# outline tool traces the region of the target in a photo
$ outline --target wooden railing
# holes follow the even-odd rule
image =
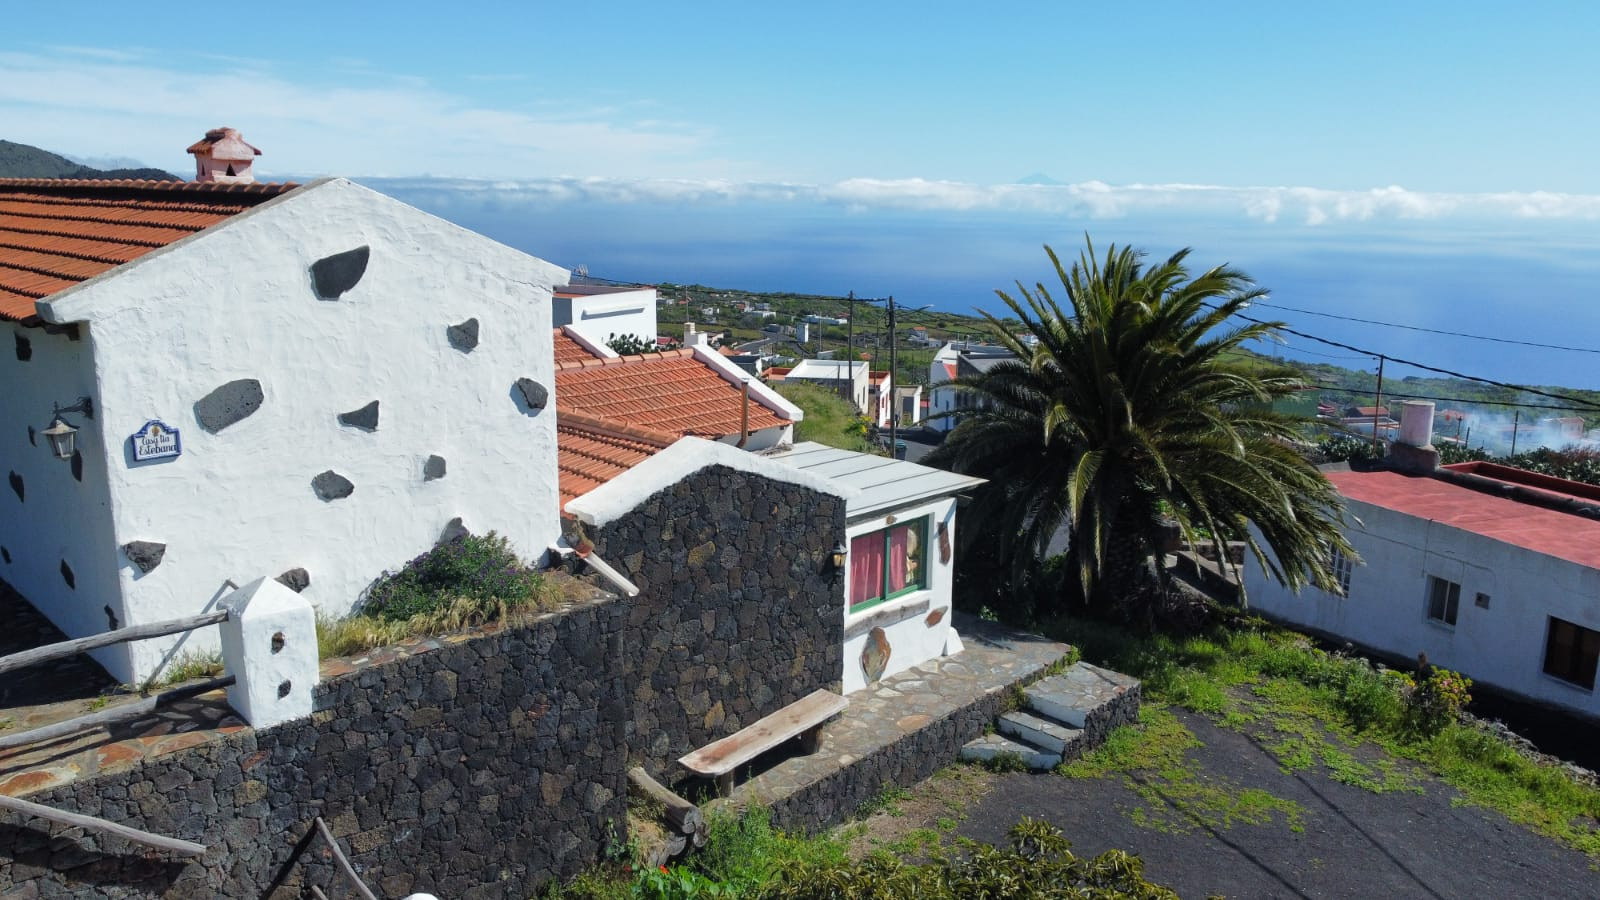
[[[82,715],[60,722],[9,735],[0,735],[0,750],[7,750],[144,718],[176,702],[233,685],[236,678],[227,676],[190,686],[173,689],[127,704]],[[0,675],[21,668],[72,656],[105,646],[185,632],[226,621],[230,614],[226,609],[194,616],[123,628],[92,636],[64,641],[0,657]],[[200,856],[208,849],[200,844],[143,831],[95,817],[68,812],[17,798],[0,795],[0,808],[70,826],[120,837],[129,841],[187,856]]]

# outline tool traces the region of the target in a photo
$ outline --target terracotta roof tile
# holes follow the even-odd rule
[[[684,349],[656,354],[589,360],[575,367],[557,368],[555,391],[558,415],[574,413],[678,435],[717,437],[740,433],[745,403],[742,390]],[[769,409],[753,399],[749,401],[749,429],[753,431],[788,424]]]
[[[568,364],[576,364],[588,360],[598,359],[595,355],[567,334],[563,328],[557,326],[554,330],[553,338],[555,363],[558,369]]]
[[[568,501],[589,491],[608,481],[672,443],[676,436],[599,420],[569,412],[558,413],[557,430],[560,502],[563,509]]]
[[[0,320],[29,321],[35,317],[35,302],[199,231],[297,187],[293,184],[227,184],[125,180],[0,179]]]

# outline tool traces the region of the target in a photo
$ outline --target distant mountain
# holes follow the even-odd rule
[[[31,146],[0,139],[0,177],[21,178],[68,178],[106,180],[113,179],[138,179],[168,181],[184,180],[166,171],[151,167],[100,169],[74,162],[60,155]]]
[[[1034,173],[1017,180],[1015,183],[1027,185],[1039,185],[1058,186],[1065,183],[1041,173]]]

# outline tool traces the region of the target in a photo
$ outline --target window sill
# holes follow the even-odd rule
[[[1594,695],[1594,687],[1586,687],[1580,684],[1564,679],[1541,670],[1540,675],[1541,679],[1569,690],[1586,695]]]
[[[874,628],[890,626],[927,613],[930,609],[933,593],[931,589],[923,589],[864,609],[859,612],[848,613],[843,638],[849,640],[868,633]]]

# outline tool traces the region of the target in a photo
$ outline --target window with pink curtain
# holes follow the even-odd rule
[[[851,570],[849,603],[852,608],[878,600],[883,597],[885,543],[881,531],[854,538],[851,543],[850,562]]]
[[[849,606],[852,611],[874,604],[894,595],[925,587],[924,554],[926,519],[920,520],[859,536],[851,540],[850,555],[850,583]]]

